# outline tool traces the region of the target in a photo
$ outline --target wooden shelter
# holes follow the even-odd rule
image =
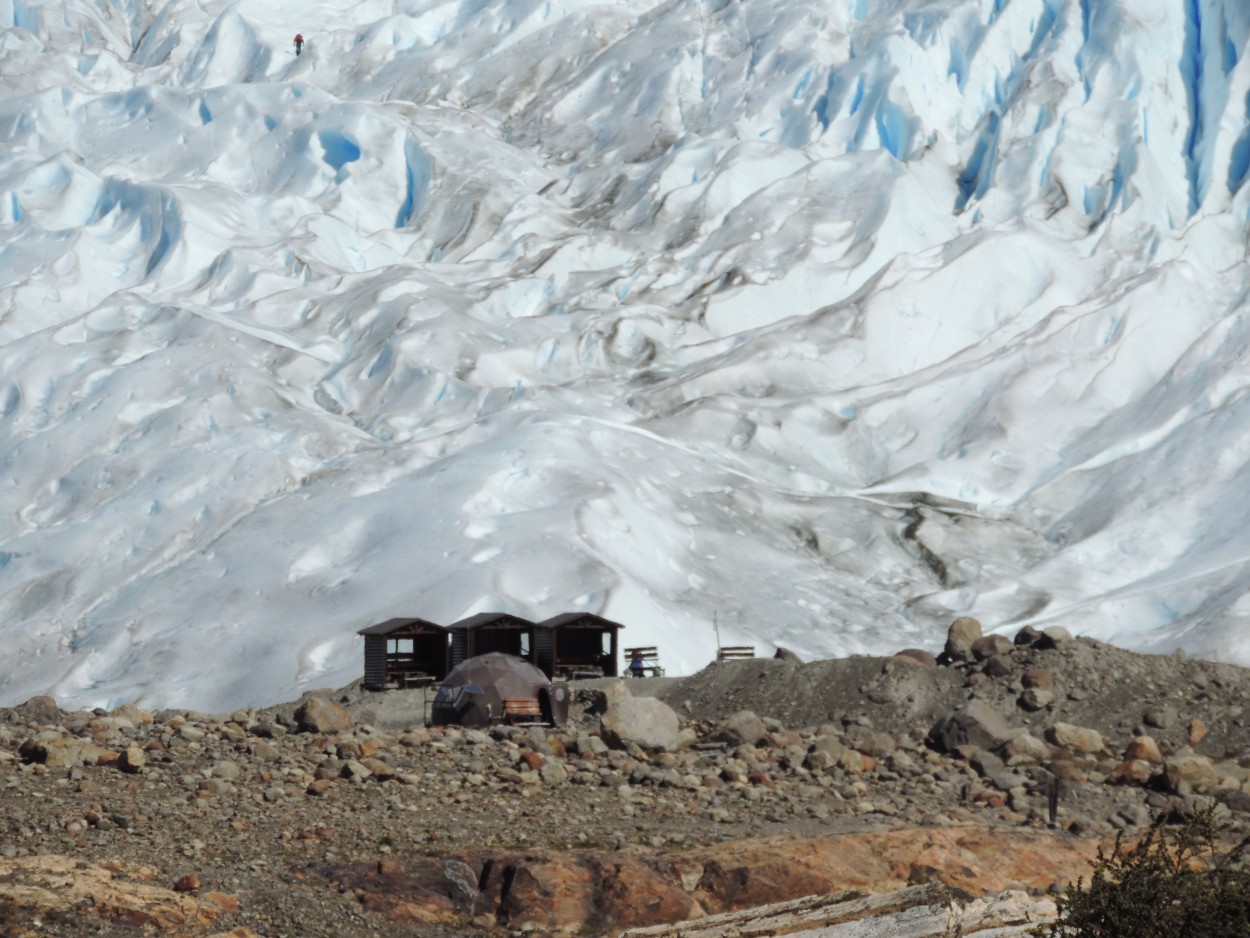
[[[506,613],[486,612],[471,616],[451,624],[448,628],[452,636],[451,662],[453,667],[470,658],[494,652],[509,654],[536,665],[535,644],[535,623],[523,618]]]
[[[451,632],[445,627],[421,618],[394,618],[358,631],[365,639],[364,687],[379,690],[393,686],[402,687],[417,686],[442,681],[452,667]]]
[[[588,676],[619,676],[618,634],[623,625],[589,612],[572,612],[558,615],[539,623],[536,633],[536,665],[551,678],[562,678]]]

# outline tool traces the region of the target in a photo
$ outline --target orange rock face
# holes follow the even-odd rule
[[[870,892],[889,892],[915,882],[940,882],[978,894],[997,892],[1012,886],[1044,888],[1055,882],[1066,883],[1088,874],[1088,864],[1096,852],[1096,840],[1038,831],[991,831],[962,828],[901,829],[808,840],[775,840],[723,845],[706,852],[694,852],[687,860],[711,853],[694,893],[707,912],[723,912],[771,901],[779,901],[852,888]]]
[[[48,933],[36,925],[41,918],[58,917],[68,920],[82,919],[86,928],[94,924],[138,927],[146,933],[174,933],[184,937],[228,934],[237,938],[256,938],[248,928],[238,928],[226,934],[218,931],[222,917],[239,911],[236,900],[222,893],[209,893],[200,899],[146,882],[146,869],[137,869],[134,876],[120,864],[89,866],[67,857],[48,855],[16,859],[0,859],[0,904],[12,912],[12,922],[24,920],[35,924],[28,929],[16,924],[15,930],[3,932],[11,938],[31,938]]]
[[[452,861],[466,871],[457,893],[446,861],[427,858],[387,860],[385,875],[374,865],[339,867],[335,879],[363,894],[363,907],[397,921],[454,924],[471,915],[490,914],[503,926],[515,928],[529,924],[540,929],[585,934],[614,933],[624,928],[661,924],[849,889],[870,893],[892,892],[912,883],[941,883],[976,894],[996,893],[1010,888],[1031,887],[1038,890],[1086,876],[1098,843],[1095,839],[1035,830],[951,827],[866,832],[812,839],[784,838],[732,842],[665,856],[636,851],[556,851],[527,854],[479,854]]]

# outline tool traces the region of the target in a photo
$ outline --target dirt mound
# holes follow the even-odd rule
[[[989,703],[1015,727],[1040,731],[1058,721],[1093,728],[1112,741],[1147,734],[1216,758],[1250,761],[1250,669],[1175,655],[1142,655],[1082,637],[1053,645],[1021,644],[982,660],[929,667],[898,657],[853,657],[804,663],[769,658],[715,663],[690,677],[666,680],[652,691],[689,719],[717,724],[739,710],[749,710],[789,727],[815,726],[827,722],[853,722],[892,734],[925,734],[939,718],[975,698]]]
[[[656,694],[689,719],[717,724],[738,710],[749,710],[790,727],[814,726],[846,719],[868,719],[876,730],[897,734],[906,733],[958,705],[966,698],[965,675],[951,669],[922,667],[897,658],[859,657],[803,663],[776,659],[756,659],[716,663],[691,676],[658,690]]]

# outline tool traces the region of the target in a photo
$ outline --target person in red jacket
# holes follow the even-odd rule
[[[295,53],[298,57],[301,53],[304,40],[302,34],[297,33],[294,39]]]

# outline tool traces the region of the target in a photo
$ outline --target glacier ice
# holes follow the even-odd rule
[[[222,711],[356,678],[361,666],[356,629],[398,614],[448,621],[491,607],[539,618],[582,607],[623,621],[632,643],[658,643],[671,674],[703,667],[721,639],[824,656],[937,645],[951,617],[970,613],[996,629],[1051,623],[1149,652],[1177,648],[1250,664],[1250,535],[1238,509],[1250,469],[1246,250],[1250,164],[1250,8],[1237,0],[1010,0],[521,2],[213,0],[0,0],[0,517],[0,638],[12,664],[0,678],[3,703],[50,692],[70,705],[181,704]]]

